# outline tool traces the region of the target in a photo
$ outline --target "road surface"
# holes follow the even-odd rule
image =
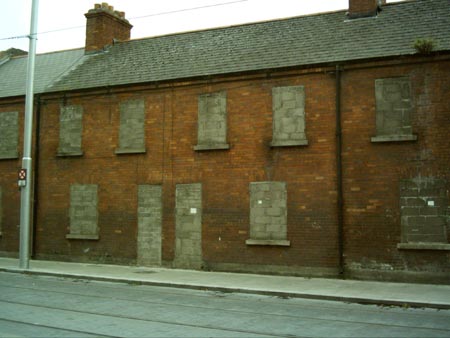
[[[0,272],[0,337],[450,337],[450,310],[419,309],[352,304],[340,302],[323,301],[207,291],[88,281]]]

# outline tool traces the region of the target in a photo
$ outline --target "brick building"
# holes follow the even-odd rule
[[[39,259],[148,265],[196,269],[300,275],[450,283],[449,193],[450,183],[450,8],[447,0],[419,0],[388,4],[375,0],[349,0],[350,10],[129,41],[131,26],[123,14],[104,3],[87,12],[86,48],[37,55],[34,154],[35,167],[32,254]],[[0,63],[0,254],[13,257],[18,254],[20,194],[15,180],[21,162],[26,56],[4,57]]]

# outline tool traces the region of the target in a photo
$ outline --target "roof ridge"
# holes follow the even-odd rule
[[[50,71],[45,89],[48,92],[70,91],[107,86],[114,86],[165,81],[216,75],[257,71],[265,69],[278,69],[363,60],[412,55],[417,53],[413,47],[415,39],[419,37],[429,37],[434,39],[436,43],[435,53],[450,52],[450,19],[448,15],[448,0],[415,0],[389,4],[375,20],[347,20],[344,11],[338,11],[258,22],[143,38],[117,43],[104,52],[86,55],[82,49],[74,53],[62,64],[57,55],[48,57],[46,66]],[[59,70],[52,70],[50,63],[54,59],[61,64]]]
[[[169,37],[186,35],[196,33],[204,33],[212,31],[226,30],[227,29],[258,25],[262,24],[266,24],[291,20],[309,17],[329,15],[347,11],[347,9],[342,9],[340,10],[321,12],[309,14],[289,16],[290,17],[273,18],[264,20],[249,22],[232,24],[228,25],[214,27],[202,28],[184,31],[179,32],[175,32],[158,35],[137,38],[124,41],[118,41],[117,44],[123,44],[130,43],[138,41]],[[415,0],[403,0],[406,1],[417,1]]]
[[[46,55],[59,53],[68,52],[79,50],[84,50],[84,47],[78,47],[76,48],[72,48],[61,50],[54,51],[50,51],[42,53],[39,53],[35,56],[42,56]]]
[[[304,18],[310,18],[320,16],[331,15],[335,15],[339,13],[344,13],[344,15],[348,12],[348,8],[343,9],[321,12],[299,15],[295,15],[287,17],[275,18],[249,22],[232,24],[228,25],[214,27],[202,28],[178,32],[167,33],[165,34],[142,37],[123,41],[117,41],[116,44],[124,44],[154,39],[170,37],[175,36],[179,36],[196,33],[205,33],[211,31],[227,30],[225,29],[244,27],[258,25],[263,24],[267,24],[291,20],[299,19]],[[399,2],[388,3],[384,4],[383,7],[400,5],[417,2],[425,1],[427,0],[396,0]]]
[[[49,84],[44,88],[44,92],[51,91],[51,88],[58,84],[68,76],[74,71],[82,65],[87,60],[92,56],[96,56],[95,55],[83,54],[78,58],[73,62],[73,63],[68,66],[66,70],[62,72],[54,78],[54,80],[49,82]]]

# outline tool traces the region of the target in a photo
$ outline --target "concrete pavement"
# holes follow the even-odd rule
[[[34,260],[30,261],[30,269],[26,270],[20,269],[18,259],[0,257],[0,271],[54,276],[81,279],[127,283],[195,289],[205,289],[226,292],[252,293],[277,296],[342,301],[355,303],[450,309],[450,285],[436,285],[347,280],[280,276],[217,272],[211,272],[158,268],[81,263],[75,263]]]

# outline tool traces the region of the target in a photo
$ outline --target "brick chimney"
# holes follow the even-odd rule
[[[86,30],[86,36],[85,53],[102,50],[105,46],[112,45],[114,40],[125,41],[130,39],[130,34],[132,26],[125,18],[125,12],[114,11],[114,7],[107,4],[109,3],[103,3],[101,4],[95,4],[94,9],[90,9],[85,15],[87,19]]]
[[[349,8],[348,15],[350,19],[360,18],[367,17],[373,17],[377,15],[380,10],[381,6],[382,5],[386,4],[386,0],[349,0]]]

